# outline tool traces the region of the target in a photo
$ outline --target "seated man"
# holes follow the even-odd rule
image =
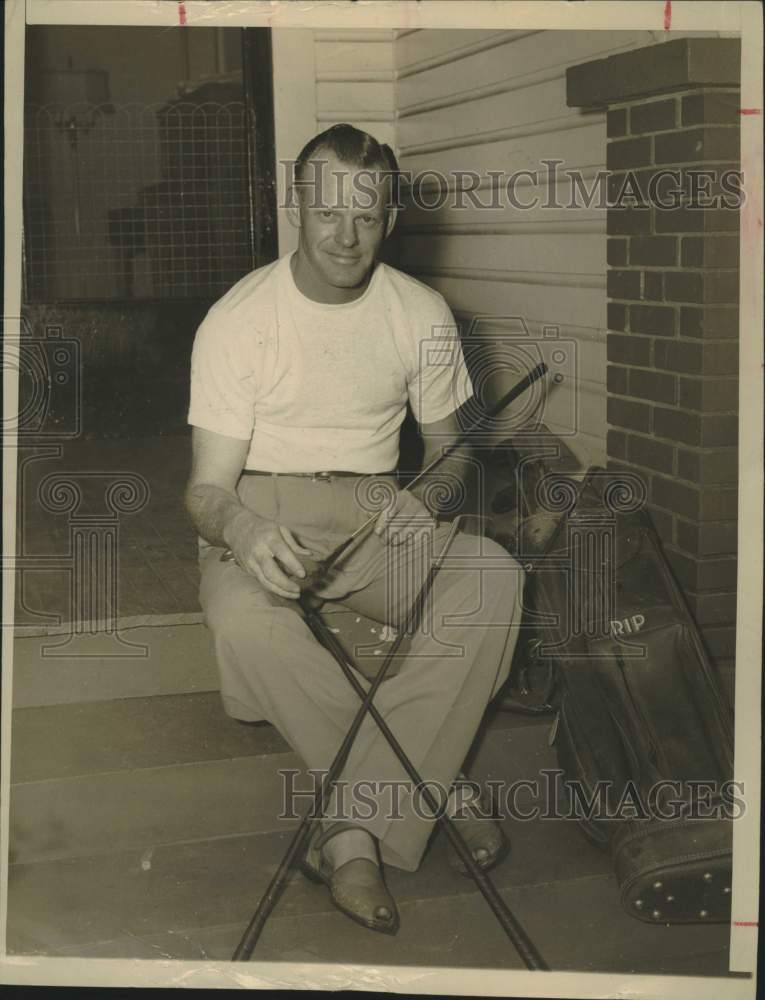
[[[433,520],[428,478],[413,492],[398,489],[399,430],[409,401],[424,438],[426,463],[459,435],[456,410],[473,395],[453,317],[440,294],[376,259],[397,215],[390,177],[397,168],[391,149],[349,125],[337,125],[309,141],[296,162],[297,204],[288,211],[299,232],[298,250],[244,277],[208,312],[194,343],[189,421],[193,426],[193,460],[186,505],[200,537],[201,603],[215,642],[224,705],[229,714],[243,720],[266,717],[312,770],[327,771],[358,709],[359,699],[328,650],[313,637],[298,602],[304,561],[322,559],[378,509],[375,532],[354,548],[316,592],[393,628],[400,628],[451,526]],[[420,627],[405,639],[397,672],[383,683],[374,702],[424,780],[451,789],[490,698],[506,680],[520,620],[521,569],[503,549],[485,538],[458,533],[432,589]],[[365,926],[392,934],[398,927],[398,912],[382,878],[381,863],[416,871],[432,828],[401,765],[370,716],[365,718],[341,776],[348,794],[335,796],[307,856],[303,870],[328,884],[334,904]],[[459,821],[474,857],[486,869],[502,857],[508,844],[495,823],[472,816]],[[453,488],[466,469],[466,451],[447,458],[434,474]],[[406,790],[390,808],[392,787]],[[227,548],[235,559],[220,559]]]

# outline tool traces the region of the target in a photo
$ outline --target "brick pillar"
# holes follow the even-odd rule
[[[607,108],[608,211],[607,218],[607,375],[608,465],[641,473],[648,487],[649,510],[711,654],[732,691],[736,598],[738,377],[738,197],[735,172],[740,169],[739,104],[740,48],[736,39],[693,38],[675,40],[572,67],[566,76],[570,106]],[[711,179],[693,178],[693,171],[713,171]],[[677,176],[660,176],[662,169],[675,172]]]

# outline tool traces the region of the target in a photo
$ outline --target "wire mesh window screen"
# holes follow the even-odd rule
[[[244,104],[241,100],[195,103],[180,99],[170,103],[147,105],[119,105],[27,106],[25,117],[25,253],[27,296],[31,301],[132,298],[217,298],[253,266],[249,234],[249,212]]]

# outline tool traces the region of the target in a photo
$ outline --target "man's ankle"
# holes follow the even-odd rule
[[[364,829],[359,828],[342,832],[333,837],[324,845],[323,852],[334,870],[351,860],[359,858],[366,859],[378,865],[378,856],[376,843],[374,837]]]

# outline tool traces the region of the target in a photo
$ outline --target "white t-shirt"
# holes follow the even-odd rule
[[[399,430],[409,401],[419,424],[443,419],[473,395],[461,348],[457,326],[444,298],[431,288],[380,262],[362,296],[347,304],[321,304],[308,299],[296,288],[287,254],[280,259],[247,275],[211,308],[197,332],[192,353],[189,424],[251,443],[244,468],[278,472],[310,472],[327,470],[378,473],[394,470],[398,461]]]

